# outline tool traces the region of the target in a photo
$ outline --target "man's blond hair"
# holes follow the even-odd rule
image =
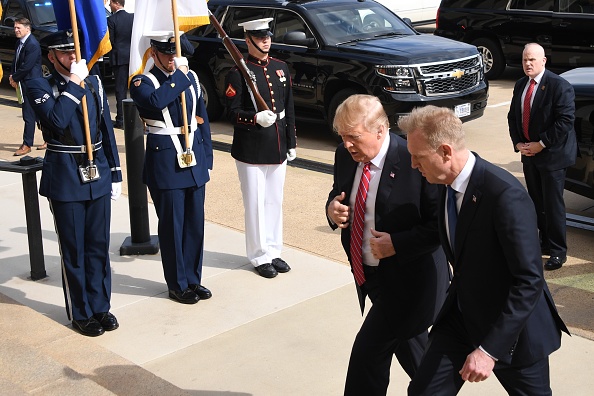
[[[457,150],[465,149],[465,135],[462,126],[462,122],[451,109],[429,105],[427,106],[414,108],[411,113],[400,118],[398,122],[398,127],[407,134],[420,133],[424,136],[427,142],[432,149],[436,149],[442,144],[446,143],[451,145]]]
[[[384,126],[387,132],[389,128],[389,121],[381,103],[377,97],[370,95],[360,94],[356,94],[349,97],[338,106],[333,123],[333,129],[337,132],[347,132],[360,125],[370,132],[378,132],[380,126]]]

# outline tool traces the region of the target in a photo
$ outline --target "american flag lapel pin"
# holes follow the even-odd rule
[[[394,178],[395,177],[395,173],[394,172],[390,172],[390,178]]]
[[[473,195],[472,198],[472,202],[475,203],[477,202],[477,199],[475,195]]]

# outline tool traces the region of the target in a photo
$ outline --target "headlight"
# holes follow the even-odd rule
[[[382,88],[388,92],[403,93],[414,93],[416,92],[413,73],[412,73],[411,69],[405,66],[389,65],[376,65],[376,73],[381,76],[387,78],[386,83]]]

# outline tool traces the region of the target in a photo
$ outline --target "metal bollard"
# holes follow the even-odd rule
[[[124,99],[123,103],[124,121],[124,129],[126,156],[127,178],[128,183],[129,205],[131,236],[126,238],[120,248],[120,255],[133,255],[156,254],[159,250],[158,236],[150,234],[149,226],[147,189],[142,180],[144,156],[144,135],[143,124],[138,114],[136,107],[131,99]]]

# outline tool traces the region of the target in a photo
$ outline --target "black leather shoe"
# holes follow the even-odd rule
[[[195,292],[188,288],[187,290],[181,291],[169,290],[169,298],[170,298],[180,303],[187,304],[194,304],[198,302],[200,298]]]
[[[123,122],[115,120],[113,120],[112,123],[114,128],[121,128],[119,129],[123,128]]]
[[[268,263],[264,264],[263,264],[256,267],[256,271],[263,277],[268,278],[273,278],[277,276],[278,274],[277,270],[276,270],[272,264]]]
[[[549,271],[551,270],[555,270],[561,268],[563,264],[567,261],[567,257],[551,256],[547,261],[544,266],[544,269]]]
[[[105,331],[111,331],[116,329],[120,326],[115,316],[109,312],[105,312],[103,313],[98,313],[93,315],[93,316],[101,325]]]
[[[104,334],[105,330],[97,320],[93,317],[85,320],[72,320],[72,325],[73,329],[77,331],[83,335],[92,337],[97,336]]]
[[[187,286],[194,292],[194,293],[198,295],[199,298],[204,300],[212,297],[212,294],[210,290],[205,287],[201,285],[195,284],[191,284]]]
[[[285,273],[290,271],[291,269],[289,265],[283,260],[280,258],[276,258],[272,260],[272,264],[275,269],[280,273]]]

